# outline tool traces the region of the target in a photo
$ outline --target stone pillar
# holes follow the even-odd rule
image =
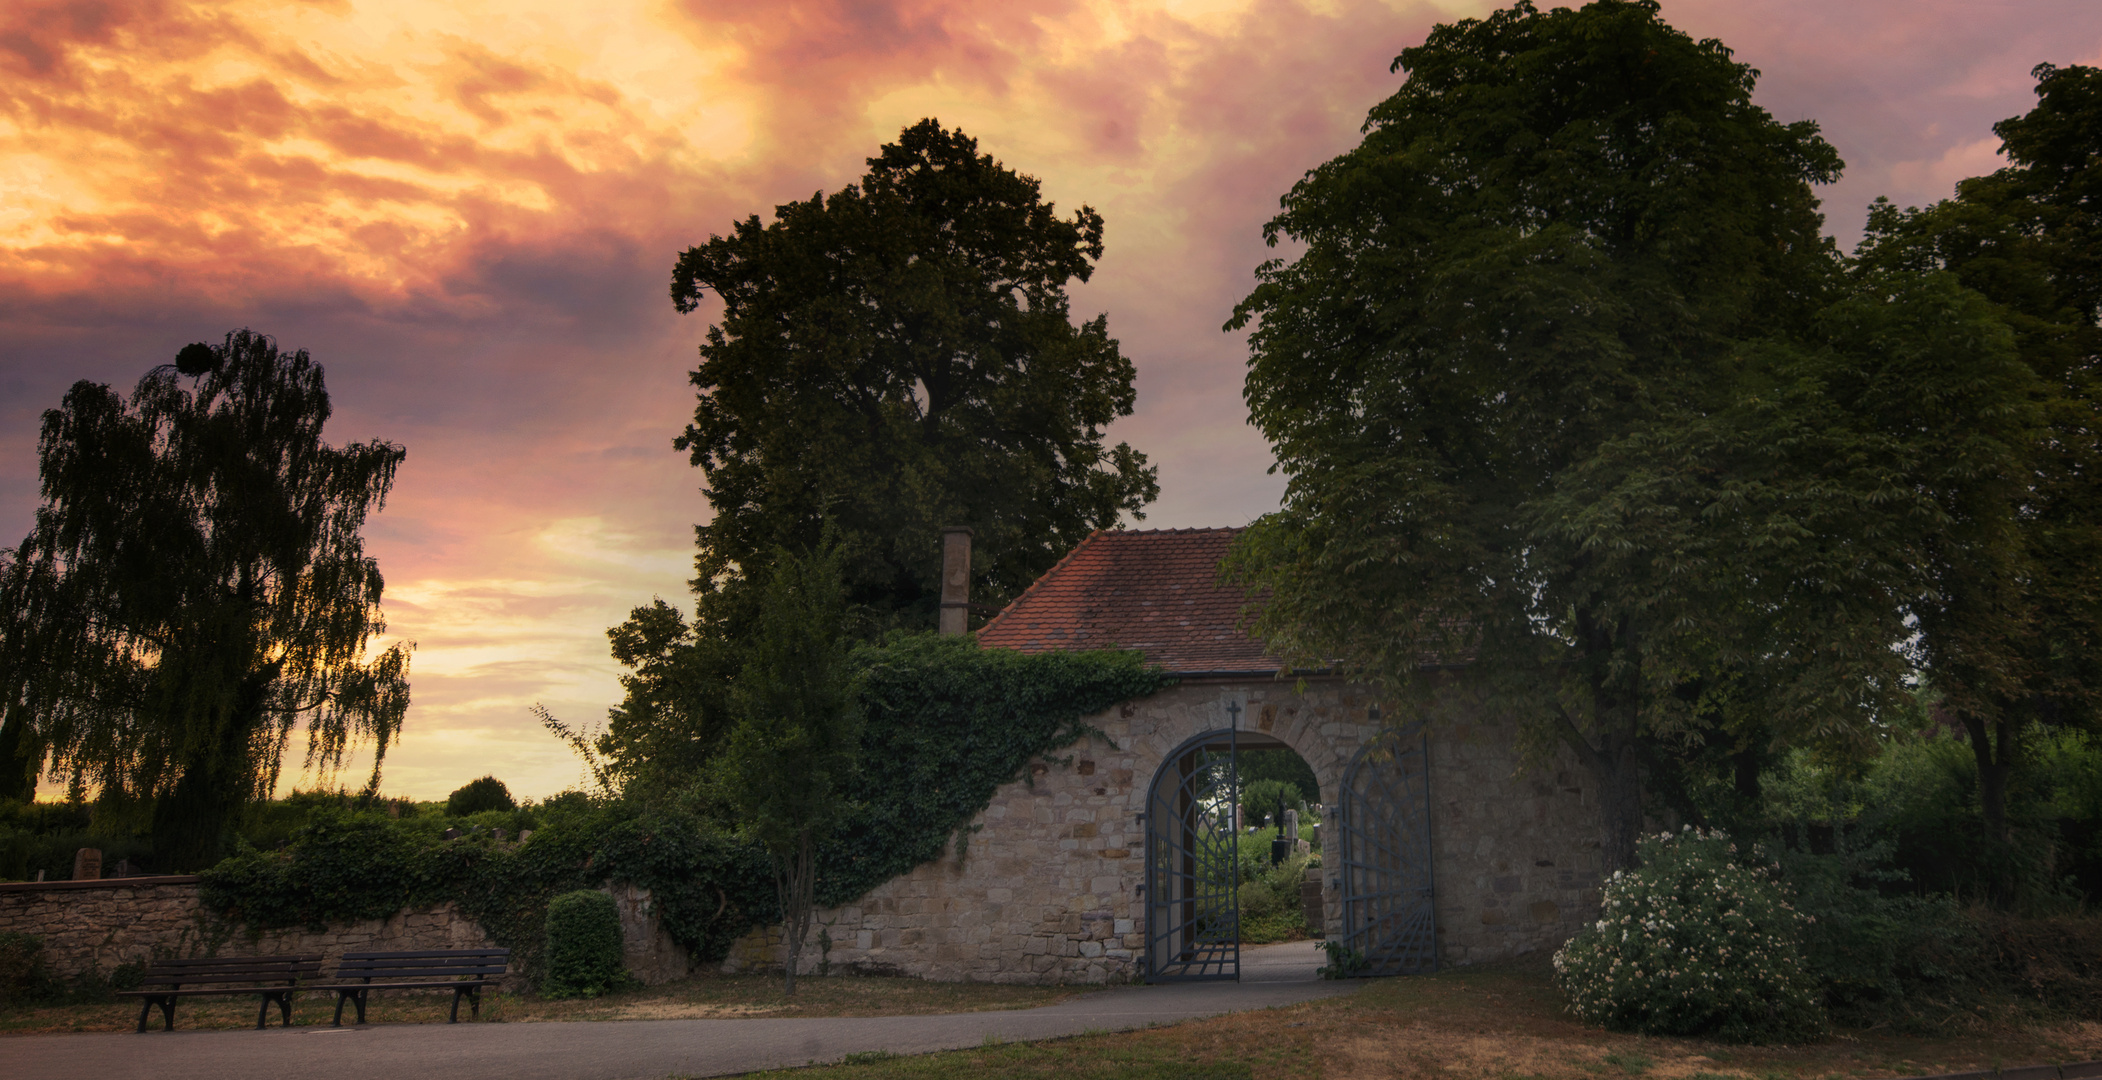
[[[943,556],[940,599],[939,632],[943,636],[961,635],[968,631],[972,530],[967,527],[956,526],[942,529]]]

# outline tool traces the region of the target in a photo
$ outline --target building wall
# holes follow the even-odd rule
[[[1035,762],[1026,778],[1004,786],[945,856],[877,888],[852,905],[819,911],[817,923],[831,944],[806,943],[802,968],[907,974],[936,979],[1044,983],[1134,979],[1143,970],[1143,834],[1139,820],[1149,785],[1168,754],[1190,737],[1229,726],[1228,702],[1242,704],[1242,728],[1275,736],[1306,758],[1331,805],[1352,755],[1380,728],[1368,712],[1375,701],[1361,688],[1332,680],[1295,684],[1264,678],[1241,681],[1190,681],[1088,718],[1108,739],[1093,737],[1059,754],[1072,762]],[[1596,914],[1599,884],[1596,799],[1584,791],[1568,751],[1540,768],[1520,771],[1512,723],[1473,719],[1434,726],[1428,748],[1440,963],[1470,964],[1557,945]],[[725,971],[778,968],[784,959],[777,927],[743,938],[723,965]],[[1325,875],[1324,910],[1332,932],[1341,916],[1332,875]],[[1336,866],[1333,832],[1323,829],[1324,864]]]

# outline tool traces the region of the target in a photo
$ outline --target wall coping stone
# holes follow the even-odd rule
[[[37,882],[12,882],[0,883],[0,892],[29,892],[107,888],[127,888],[150,886],[195,884],[202,880],[197,875],[157,875],[104,878],[78,881],[72,880]]]

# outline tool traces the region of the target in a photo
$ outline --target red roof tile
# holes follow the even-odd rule
[[[1240,529],[1098,531],[1084,541],[977,632],[980,646],[1032,652],[1094,648],[1140,649],[1148,660],[1178,674],[1276,672],[1281,663],[1266,654],[1262,642],[1237,628],[1248,597],[1240,589],[1218,583],[1218,566]]]

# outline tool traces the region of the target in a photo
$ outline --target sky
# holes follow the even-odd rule
[[[78,379],[128,387],[183,346],[247,326],[312,354],[328,371],[331,443],[386,439],[409,450],[391,498],[364,534],[385,575],[389,637],[415,641],[412,709],[385,767],[384,792],[429,800],[490,772],[522,796],[544,797],[580,781],[580,765],[528,712],[538,702],[572,725],[599,723],[620,694],[604,631],[654,596],[684,603],[694,524],[707,517],[698,474],[671,445],[695,404],[687,376],[714,307],[679,316],[666,295],[676,255],[747,216],[856,181],[879,146],[925,116],[965,130],[1065,211],[1090,204],[1107,219],[1106,252],[1092,281],[1072,289],[1076,318],[1102,313],[1137,368],[1138,410],[1109,433],[1151,456],[1163,486],[1142,527],[1238,526],[1275,507],[1283,485],[1240,400],[1245,341],[1220,329],[1267,256],[1260,230],[1298,176],[1356,144],[1366,110],[1400,86],[1388,65],[1437,23],[1486,13],[1495,5],[1454,0],[784,0],[760,5],[739,0],[386,0],[15,0],[0,7],[0,546],[26,534],[36,506],[39,417]],[[1720,38],[1762,74],[1756,100],[1783,121],[1817,120],[1848,166],[1824,195],[1830,233],[1850,247],[1875,196],[1921,205],[1999,164],[1991,123],[2030,109],[2035,64],[2102,63],[2102,2],[2088,0],[1664,0],[1664,17],[1696,38]],[[286,786],[361,782],[369,751],[336,777],[288,769]]]

